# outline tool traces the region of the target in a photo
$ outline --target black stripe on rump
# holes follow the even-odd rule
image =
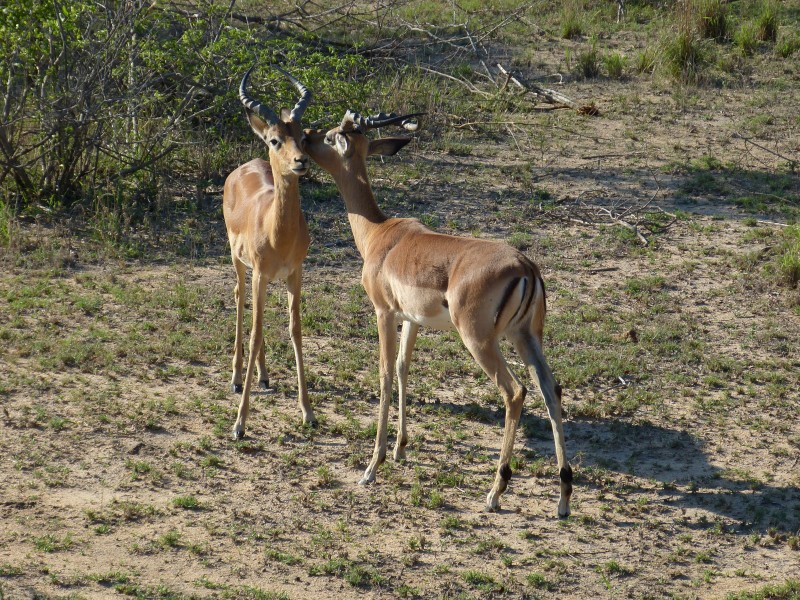
[[[509,300],[511,295],[520,281],[520,277],[514,277],[511,281],[507,287],[498,308],[495,318],[495,323],[496,325],[506,305]]]
[[[531,305],[533,299],[536,294],[536,290],[537,278],[533,275],[533,284],[531,292],[527,299],[525,306],[521,313],[523,315],[527,315]],[[516,317],[516,312],[515,315]]]

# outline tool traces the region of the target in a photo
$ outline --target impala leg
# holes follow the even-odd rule
[[[561,388],[556,382],[544,356],[539,338],[533,335],[527,335],[513,340],[515,347],[526,364],[531,378],[538,387],[547,409],[553,432],[556,455],[559,469],[560,485],[560,496],[558,506],[558,516],[563,518],[570,515],[570,500],[572,492],[573,471],[566,457],[566,449],[562,418],[561,395]]]
[[[269,379],[265,363],[266,347],[266,340],[262,339],[262,342],[259,346],[257,356],[257,362],[256,362],[258,378],[258,385],[261,389],[265,390],[269,389]],[[263,333],[261,338],[264,338]]]
[[[298,384],[298,400],[304,424],[314,425],[316,421],[308,397],[303,358],[300,311],[302,268],[298,269],[287,277],[287,284],[289,311],[289,323],[290,335],[295,354]]]
[[[398,410],[399,414],[397,438],[393,456],[396,462],[405,458],[405,448],[408,442],[406,424],[406,404],[407,380],[411,358],[419,328],[419,325],[410,321],[403,321],[400,345],[396,363],[396,369],[398,380]]]
[[[378,313],[377,317],[380,349],[379,367],[381,386],[380,401],[376,439],[372,459],[358,484],[366,484],[375,481],[377,468],[384,462],[387,450],[387,440],[388,416],[392,393],[392,384],[393,372],[392,368],[395,356],[397,343],[396,322],[393,313]]]
[[[232,364],[232,376],[231,385],[234,393],[242,393],[242,387],[243,344],[243,318],[245,299],[245,265],[235,257],[232,257],[233,263],[236,273],[236,284],[234,288],[234,298],[236,306],[236,325],[234,349],[234,354]]]
[[[517,429],[527,391],[525,387],[509,368],[500,351],[497,340],[485,335],[481,336],[474,335],[466,336],[462,335],[466,346],[483,370],[497,386],[504,400],[506,410],[504,432],[495,480],[486,500],[486,510],[495,510],[499,508],[499,498],[506,489],[512,474],[510,463]]]
[[[249,399],[259,347],[263,344],[263,320],[265,296],[268,280],[261,273],[254,269],[252,281],[253,309],[252,327],[250,341],[247,370],[245,375],[242,395],[233,432],[235,439],[244,437],[246,420],[249,412]]]

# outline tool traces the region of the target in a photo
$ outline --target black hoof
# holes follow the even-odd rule
[[[239,432],[234,432],[233,436],[235,440],[240,440],[244,438],[245,436],[245,431],[243,430]]]
[[[243,389],[243,385],[241,384],[237,384],[233,383],[231,387],[233,393],[242,393]]]
[[[269,390],[269,381],[267,379],[259,381],[259,385],[260,389],[265,390]]]

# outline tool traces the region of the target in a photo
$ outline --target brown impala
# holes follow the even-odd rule
[[[561,393],[542,352],[542,336],[546,309],[544,283],[536,264],[506,243],[444,235],[429,230],[414,218],[387,218],[378,206],[368,180],[366,157],[373,154],[393,155],[408,142],[409,138],[368,139],[365,133],[371,128],[402,124],[409,129],[416,128],[408,117],[381,114],[367,119],[349,110],[339,126],[327,131],[306,130],[302,146],[312,159],[333,177],[344,200],[356,245],[363,259],[362,283],[375,309],[379,331],[381,392],[377,435],[373,455],[360,483],[374,482],[377,468],[385,459],[387,448],[387,420],[392,391],[392,365],[397,351],[397,324],[403,322],[396,364],[399,384],[399,423],[394,460],[404,459],[406,442],[406,383],[411,356],[420,324],[441,329],[455,328],[473,357],[499,389],[506,405],[505,431],[494,484],[487,497],[487,509],[495,510],[512,474],[509,464],[515,435],[527,391],[501,355],[499,343],[504,336],[512,342],[543,397],[551,420],[560,475],[559,517],[570,514],[569,502],[572,491],[572,470],[567,460],[561,414]]]
[[[264,356],[263,317],[267,284],[276,279],[285,279],[288,292],[290,333],[296,360],[298,383],[298,398],[304,423],[314,423],[314,416],[307,394],[301,343],[300,303],[302,264],[309,248],[309,233],[300,207],[299,178],[308,171],[309,160],[298,144],[302,134],[300,122],[302,115],[311,99],[311,92],[288,73],[283,72],[302,95],[291,111],[284,109],[280,117],[269,108],[248,96],[246,89],[252,66],[242,78],[239,94],[252,129],[267,145],[270,160],[255,159],[237,168],[226,178],[223,197],[223,212],[237,278],[234,294],[237,308],[236,334],[233,364],[232,386],[234,391],[243,393],[233,433],[236,438],[243,437],[249,409],[249,398],[256,360],[260,385],[267,389],[268,382]],[[243,340],[243,320],[246,268],[252,269],[253,314],[247,370],[242,386]]]

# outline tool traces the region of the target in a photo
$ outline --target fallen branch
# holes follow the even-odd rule
[[[455,81],[461,84],[473,93],[481,95],[485,97],[490,97],[493,95],[479,89],[468,81],[447,74],[427,67],[421,66],[419,68],[424,71]]]
[[[508,71],[499,63],[495,64],[502,74],[508,76],[510,81],[525,92],[529,92],[542,98],[552,104],[563,104],[574,109],[578,109],[577,104],[569,98],[562,94],[554,90],[548,89],[532,83],[524,83],[518,78],[513,75]]]
[[[787,157],[753,141],[752,139],[735,132],[732,137],[743,140],[745,144],[749,143],[758,148],[772,155],[787,161],[789,164],[790,171],[794,171],[798,166],[798,160]]]

